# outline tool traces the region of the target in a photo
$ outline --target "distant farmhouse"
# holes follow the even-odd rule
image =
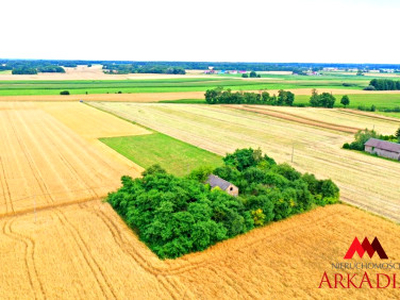
[[[372,154],[376,154],[379,156],[397,160],[400,161],[400,144],[385,141],[373,138],[371,138],[364,144],[365,147],[365,151]]]
[[[210,184],[211,189],[218,187],[222,190],[233,196],[238,196],[239,191],[238,187],[237,187],[231,183],[217,176],[210,174],[212,175],[209,175],[207,180],[206,183],[209,184]]]

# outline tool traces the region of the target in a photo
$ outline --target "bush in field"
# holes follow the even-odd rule
[[[109,194],[107,200],[130,227],[136,229],[140,237],[160,258],[175,258],[191,252],[203,250],[218,242],[246,232],[256,227],[306,211],[317,205],[324,205],[337,202],[339,195],[339,188],[330,180],[317,180],[314,175],[308,174],[303,175],[287,164],[278,165],[272,158],[262,154],[261,150],[240,149],[224,157],[224,165],[214,170],[208,167],[199,168],[186,177],[177,177],[169,174],[156,164],[144,171],[141,178],[133,179],[127,176],[122,177],[122,187],[117,191]],[[234,197],[218,188],[211,190],[204,182],[211,172],[237,185],[240,189],[240,197]]]
[[[377,89],[374,87],[374,86],[370,85],[366,87],[362,90],[373,91]]]
[[[344,95],[341,99],[341,104],[345,106],[343,107],[345,107],[350,104],[350,100],[348,96],[346,95]]]
[[[70,92],[68,91],[62,91],[61,90],[60,95],[70,95]]]

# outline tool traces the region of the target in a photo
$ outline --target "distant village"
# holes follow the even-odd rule
[[[329,67],[325,67],[317,70],[313,69],[294,71],[293,70],[292,75],[318,76],[323,75],[323,72],[337,72],[356,73],[356,75],[363,76],[364,73],[375,73],[373,74],[382,73],[396,73],[400,72],[400,70],[396,69],[389,69],[385,68],[377,69],[372,69],[364,68],[366,69],[352,68],[347,68]],[[216,74],[220,75],[229,74],[246,74],[250,71],[244,70],[216,70],[214,66],[209,66],[207,70],[204,70],[204,74]]]

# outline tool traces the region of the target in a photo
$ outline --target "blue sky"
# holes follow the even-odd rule
[[[298,1],[292,0],[270,1],[266,0],[232,1],[219,0],[187,1],[178,0],[158,1],[151,0],[143,1],[107,0],[92,1],[82,0],[59,1],[39,0],[34,1],[20,0],[3,0],[0,5],[2,16],[0,20],[0,58],[7,58],[145,60],[240,61],[284,62],[400,63],[397,19],[400,13],[400,1],[388,0],[332,0],[324,1],[308,0]]]

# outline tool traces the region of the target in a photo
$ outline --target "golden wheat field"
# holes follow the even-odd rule
[[[138,134],[148,133],[144,129],[79,103],[49,104],[46,108],[49,113],[32,103],[1,103],[0,108],[0,215],[17,213],[38,208],[98,198],[104,196],[111,190],[119,186],[121,176],[127,174],[138,176],[143,169],[130,162],[125,162],[124,158],[115,159],[118,155],[114,152],[96,146],[98,140],[91,142],[96,137],[115,135],[123,133]],[[77,123],[86,123],[81,128]]]
[[[148,130],[84,104],[64,102],[50,103],[34,102],[0,103],[0,198],[0,264],[2,268],[0,279],[0,296],[6,299],[273,299],[330,299],[343,298],[372,299],[376,298],[397,299],[400,291],[391,289],[331,290],[325,286],[318,288],[324,271],[333,276],[332,263],[341,262],[354,237],[378,237],[391,261],[400,262],[399,225],[350,206],[340,204],[317,209],[253,231],[218,244],[201,253],[193,253],[174,260],[161,260],[147,248],[125,224],[108,204],[98,200],[119,186],[120,175],[138,176],[143,169],[96,140],[101,137],[149,134]],[[382,170],[392,168],[392,175],[399,174],[399,169],[391,162],[341,150],[337,146],[351,138],[352,134],[340,129],[364,127],[371,117],[356,114],[343,116],[340,110],[281,111],[277,108],[253,107],[258,112],[246,111],[244,106],[232,108],[213,106],[98,103],[99,107],[117,112],[121,116],[217,153],[223,154],[238,147],[259,147],[281,162],[290,160],[293,141],[296,141],[293,165],[303,171],[310,171],[333,178],[340,185],[344,199],[398,221],[397,181],[389,181]],[[376,129],[389,132],[399,124],[389,120],[377,118],[374,122]],[[365,186],[360,173],[368,174],[365,184],[371,187],[363,196],[357,195]],[[355,190],[350,189],[346,179],[350,178]],[[376,271],[369,271],[374,285]],[[391,195],[385,193],[385,188],[392,188]],[[381,203],[373,203],[372,199],[382,199]],[[353,262],[366,261],[354,257]],[[378,257],[373,257],[372,262],[379,262]],[[332,123],[338,128],[327,128]],[[344,157],[338,162],[338,154]],[[347,172],[347,177],[339,176]]]
[[[250,147],[259,148],[279,162],[288,162],[301,171],[314,173],[321,178],[332,178],[340,187],[342,200],[387,217],[400,223],[400,187],[398,177],[400,173],[400,163],[366,155],[352,151],[340,149],[343,143],[353,141],[353,134],[344,132],[340,130],[328,129],[323,126],[318,126],[318,122],[322,120],[340,125],[339,120],[345,118],[347,127],[362,128],[374,128],[379,132],[386,134],[393,134],[400,125],[400,121],[393,121],[356,114],[344,114],[342,110],[317,109],[319,110],[306,109],[307,121],[302,117],[304,111],[300,109],[296,120],[290,121],[280,115],[272,116],[257,112],[246,111],[238,107],[164,104],[94,103],[92,105],[108,110],[123,117],[210,151],[223,155],[238,148]],[[313,119],[313,125],[308,125],[309,119]],[[295,113],[293,109],[288,109],[289,114]],[[259,110],[271,110],[268,108],[259,108]],[[286,111],[282,107],[281,112]]]
[[[108,204],[95,201],[56,208],[51,208],[38,212],[36,222],[32,213],[16,217],[7,217],[0,219],[0,257],[2,268],[0,291],[1,297],[19,299],[174,299],[335,299],[342,297],[357,299],[398,299],[399,291],[391,289],[380,290],[367,288],[346,290],[342,289],[332,290],[325,285],[318,289],[324,271],[333,275],[331,263],[344,262],[343,258],[355,236],[362,238],[378,236],[390,259],[394,261],[400,260],[399,227],[391,222],[345,205],[335,205],[315,210],[250,232],[246,234],[218,244],[203,252],[190,254],[178,259],[161,261],[129,230]],[[372,262],[380,261],[373,256]],[[354,257],[353,262],[362,260]],[[371,279],[375,272],[370,271]]]

